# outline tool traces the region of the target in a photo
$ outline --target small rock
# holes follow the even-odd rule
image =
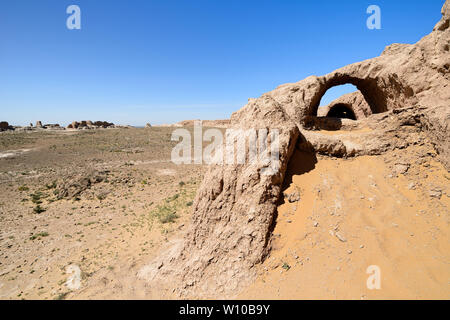
[[[300,195],[298,191],[296,191],[289,193],[290,194],[286,193],[284,195],[286,199],[287,197],[288,202],[291,203],[298,202],[300,199]]]
[[[442,190],[438,189],[439,188],[434,188],[429,191],[429,196],[435,198],[440,199],[442,195]]]
[[[345,237],[344,237],[338,232],[336,232],[335,235],[341,242],[345,242],[347,241]]]
[[[401,163],[396,163],[393,169],[394,173],[398,175],[399,174],[404,174],[408,171],[409,167],[409,164]]]

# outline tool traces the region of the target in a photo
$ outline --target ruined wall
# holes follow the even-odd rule
[[[264,128],[280,130],[280,153],[281,169],[275,174],[267,176],[260,175],[262,167],[254,164],[214,166],[209,169],[195,199],[192,227],[183,242],[165,253],[142,270],[139,276],[155,282],[163,282],[167,276],[178,278],[180,286],[174,289],[176,293],[193,297],[221,297],[234,295],[254,279],[254,266],[262,261],[270,250],[270,237],[282,184],[289,160],[299,137],[302,143],[323,154],[343,156],[353,156],[361,154],[376,154],[390,148],[403,147],[409,143],[417,143],[425,132],[434,140],[436,147],[444,157],[443,161],[448,165],[449,138],[448,133],[448,104],[450,100],[449,55],[450,30],[449,26],[450,6],[447,0],[442,11],[443,16],[432,33],[413,45],[395,44],[387,47],[380,57],[349,65],[321,77],[311,76],[296,83],[282,85],[256,99],[250,99],[247,105],[231,116],[231,128]],[[330,87],[348,83],[354,84],[361,92],[374,114],[363,121],[372,121],[377,131],[361,136],[360,143],[351,143],[340,136],[328,141],[304,128],[305,119],[316,115],[320,100]]]

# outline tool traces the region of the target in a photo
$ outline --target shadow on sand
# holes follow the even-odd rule
[[[315,167],[317,160],[316,154],[313,152],[302,151],[296,148],[289,162],[286,172],[282,187],[282,192],[286,190],[292,183],[293,175],[301,175],[308,172],[312,171]]]

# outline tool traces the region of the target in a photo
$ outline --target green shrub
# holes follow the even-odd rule
[[[282,266],[282,268],[286,270],[287,271],[291,268],[289,264],[285,262],[284,262]]]
[[[46,232],[42,232],[35,234],[30,237],[29,239],[31,240],[40,239],[40,238],[49,236],[50,235]]]
[[[34,213],[39,214],[46,211],[46,209],[42,208],[39,204],[33,209]]]
[[[173,223],[178,217],[174,208],[166,204],[164,205],[160,205],[155,208],[152,212],[151,214],[156,217],[157,217],[160,222],[164,224],[167,223]]]
[[[39,191],[37,191],[29,196],[31,196],[31,198],[32,202],[39,205],[40,204],[42,203],[41,198],[45,198],[46,196],[46,195]]]
[[[178,217],[175,212],[168,212],[159,216],[159,221],[164,224],[167,223],[171,223],[175,222],[175,221]]]

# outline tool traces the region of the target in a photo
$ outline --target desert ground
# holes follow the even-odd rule
[[[174,285],[168,277],[165,289],[157,288],[136,275],[148,262],[155,258],[166,244],[181,238],[191,223],[193,201],[206,169],[200,165],[175,165],[170,160],[170,153],[176,142],[170,141],[172,127],[104,129],[84,131],[6,132],[0,135],[0,299],[143,299],[176,298],[170,290]],[[289,163],[283,190],[287,196],[279,201],[273,235],[272,251],[257,269],[256,281],[236,295],[217,298],[269,299],[448,299],[450,295],[449,173],[436,158],[436,151],[425,141],[406,149],[390,151],[381,156],[367,156],[339,158],[296,150]],[[366,285],[369,265],[379,266],[381,273],[381,289],[369,290]],[[79,267],[81,281],[79,289],[71,289],[67,282],[73,271],[70,266]],[[321,133],[334,135],[334,130]]]
[[[189,222],[189,211],[198,184],[202,177],[202,168],[198,166],[178,166],[170,162],[170,153],[175,143],[170,141],[172,128],[153,128],[149,129],[116,129],[67,132],[63,131],[20,133],[5,133],[0,135],[0,175],[1,179],[0,204],[0,298],[5,299],[119,298],[148,298],[148,289],[141,283],[141,289],[135,278],[136,270],[156,252],[159,246]],[[71,293],[66,285],[69,275],[67,271],[70,264],[80,267],[82,282],[80,290]],[[71,191],[70,197],[59,198],[59,191]],[[83,185],[83,179],[91,180],[93,184]]]

